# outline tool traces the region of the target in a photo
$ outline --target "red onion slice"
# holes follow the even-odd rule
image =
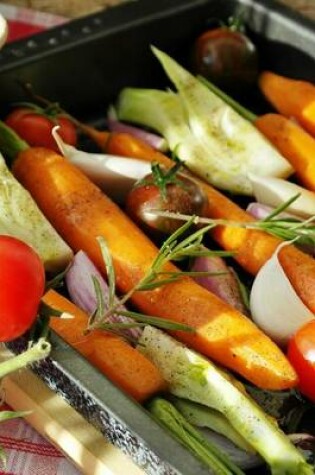
[[[127,133],[136,137],[145,142],[155,149],[165,153],[169,148],[165,139],[158,135],[151,132],[148,132],[140,128],[126,124],[118,120],[109,117],[107,120],[107,125],[109,130],[113,132]]]
[[[103,296],[105,307],[108,305],[109,295],[109,289],[107,284],[102,275],[90,259],[83,251],[79,251],[74,257],[70,268],[65,277],[67,287],[71,300],[80,308],[90,314],[94,312],[97,306],[97,300],[92,277],[94,276],[98,279]],[[121,334],[136,340],[139,338],[142,332],[141,328],[128,328],[119,330]],[[121,315],[115,315],[108,318],[111,323],[117,322],[120,323],[133,323],[133,320]],[[125,307],[121,306],[121,310],[126,310]]]
[[[271,213],[276,209],[267,205],[261,204],[263,203],[254,202],[249,204],[246,210],[252,216],[256,219],[259,220],[263,220]],[[298,221],[302,221],[302,219],[290,213],[283,212],[278,215],[279,220],[280,219],[293,219]]]
[[[235,275],[229,268],[221,257],[215,256],[203,256],[201,257],[197,257],[194,261],[191,270],[199,272],[212,272],[210,273],[224,272],[224,275],[217,275],[197,276],[193,279],[200,285],[216,295],[223,300],[241,312],[245,314],[247,313],[241,294],[238,281]]]
[[[274,211],[275,208],[256,202],[254,202],[249,204],[246,210],[253,217],[258,220],[262,220],[266,218],[270,213]],[[298,241],[294,244],[306,253],[315,256],[315,252],[314,245],[305,243],[300,243]],[[290,213],[282,212],[277,216],[280,220],[282,219],[286,220],[290,219],[302,222],[302,218]]]

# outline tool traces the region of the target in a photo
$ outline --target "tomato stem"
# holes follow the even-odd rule
[[[26,350],[22,353],[11,358],[4,362],[0,363],[0,379],[7,375],[45,358],[48,356],[51,350],[51,346],[49,342],[42,338],[32,346]]]

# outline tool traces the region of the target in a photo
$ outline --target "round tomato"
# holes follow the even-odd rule
[[[51,132],[54,126],[59,125],[60,127],[58,132],[61,137],[67,144],[75,146],[77,142],[77,134],[76,129],[71,120],[66,117],[59,114],[51,115],[45,112],[45,109],[26,107],[22,107],[14,110],[7,116],[5,123],[11,128],[23,139],[31,146],[44,147],[60,152]]]
[[[195,72],[201,75],[226,90],[231,91],[240,91],[247,89],[248,85],[253,84],[258,75],[258,58],[256,48],[252,42],[242,31],[238,31],[232,27],[225,26],[206,31],[198,37],[195,43],[193,54],[194,58]]]
[[[45,274],[43,265],[41,259],[33,249],[21,240],[7,235],[0,235],[0,341],[10,341],[20,336],[28,330],[36,319],[39,303],[44,291],[45,283]]]
[[[126,209],[128,214],[146,231],[154,236],[160,233],[165,234],[171,234],[184,224],[181,220],[154,215],[149,210],[153,210],[179,213],[187,215],[203,215],[208,202],[207,198],[197,183],[187,175],[180,173],[173,175],[171,171],[164,171],[158,166],[153,173],[149,175],[142,180],[129,192],[126,202]]]
[[[289,342],[288,351],[288,357],[292,365],[295,369],[299,377],[299,388],[302,393],[314,402],[315,402],[315,319],[300,328]]]

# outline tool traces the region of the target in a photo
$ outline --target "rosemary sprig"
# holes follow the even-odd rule
[[[164,242],[151,265],[140,281],[128,292],[119,299],[115,299],[115,274],[112,259],[104,238],[98,238],[105,264],[107,272],[111,298],[106,310],[100,285],[97,278],[93,278],[94,286],[98,304],[96,310],[90,317],[87,332],[96,329],[112,330],[116,329],[131,328],[135,326],[153,325],[163,329],[187,331],[194,331],[194,329],[186,325],[162,318],[142,314],[138,312],[126,310],[122,310],[122,306],[130,299],[135,292],[150,291],[154,290],[162,286],[177,281],[185,276],[210,275],[206,272],[178,271],[169,271],[165,270],[165,265],[170,261],[178,260],[188,257],[202,255],[218,255],[231,256],[233,253],[218,251],[206,251],[202,243],[202,239],[205,233],[214,226],[211,224],[196,231],[181,241],[180,239],[193,224],[195,217],[190,217],[190,219],[186,222],[169,237]],[[136,325],[132,323],[118,323],[110,321],[110,317],[115,317],[115,315],[125,316],[135,321]],[[213,273],[221,276],[222,272]]]
[[[280,216],[300,195],[296,195],[278,207],[269,215],[263,220],[259,221],[252,221],[242,222],[224,219],[215,219],[197,216],[193,216],[177,213],[151,209],[150,213],[159,216],[189,222],[193,219],[194,224],[204,225],[212,227],[221,226],[259,230],[264,231],[270,234],[286,241],[297,241],[302,245],[315,246],[315,224],[311,225],[315,220],[315,216],[301,222],[298,218],[287,218]]]

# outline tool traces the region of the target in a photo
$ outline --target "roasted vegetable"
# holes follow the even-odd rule
[[[158,251],[148,238],[129,220],[125,214],[74,166],[62,157],[49,150],[41,148],[29,148],[17,154],[13,164],[13,171],[18,178],[30,191],[42,210],[75,251],[83,249],[100,269],[104,270],[104,263],[96,237],[101,236],[105,238],[112,258],[116,276],[117,289],[124,294],[130,291],[148,271],[158,255]],[[183,277],[165,285],[143,292],[135,292],[130,300],[144,314],[165,318],[188,326],[194,329],[194,333],[177,331],[176,336],[193,347],[238,372],[251,381],[263,387],[282,389],[296,385],[296,374],[281,351],[246,317],[187,277]],[[1,124],[0,137],[0,146],[11,139],[11,156],[14,157],[14,148],[12,144],[12,132]],[[174,265],[167,263],[163,269],[171,275],[179,271]],[[19,151],[19,138],[15,136],[15,152]]]
[[[250,398],[238,385],[232,378],[205,358],[184,346],[171,337],[152,327],[146,327],[140,339],[138,348],[159,367],[169,385],[170,392],[177,396],[185,398],[217,410],[223,414],[231,424],[257,451],[267,461],[273,475],[313,475],[313,469],[304,459],[300,452],[291,443],[289,439],[278,427]]]

